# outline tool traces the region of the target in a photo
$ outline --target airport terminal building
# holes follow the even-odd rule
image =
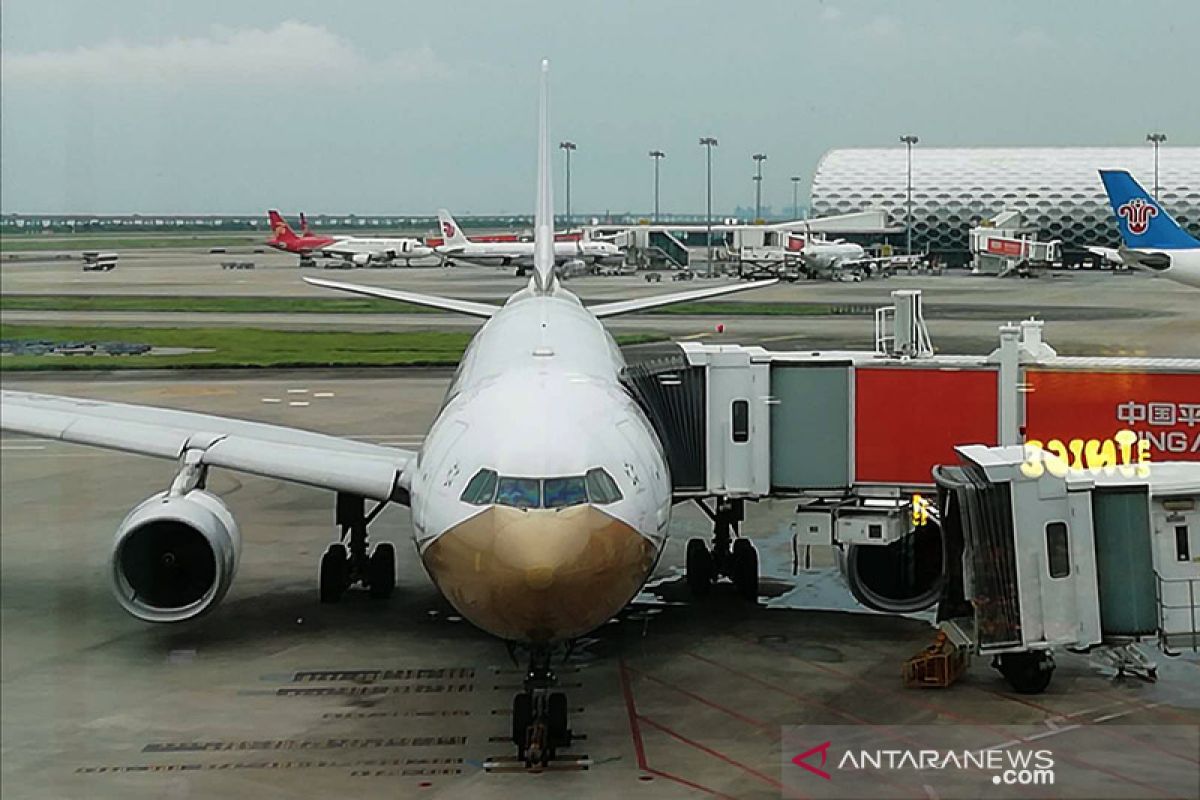
[[[953,263],[968,259],[968,229],[1006,209],[1020,211],[1032,233],[1042,240],[1061,240],[1066,260],[1077,260],[1086,255],[1086,245],[1117,246],[1117,232],[1097,170],[1104,168],[1126,168],[1151,192],[1154,182],[1154,152],[1152,146],[1120,147],[996,147],[940,148],[919,146],[912,148],[913,249],[939,254]],[[817,217],[875,208],[885,209],[898,227],[905,224],[907,167],[905,147],[833,149],[821,158],[812,182],[811,215]],[[1159,200],[1184,227],[1196,232],[1200,227],[1200,147],[1163,146],[1159,153]]]

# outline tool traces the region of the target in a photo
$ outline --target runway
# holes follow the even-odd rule
[[[481,768],[486,758],[508,754],[509,703],[521,676],[501,644],[457,617],[429,581],[412,551],[408,511],[391,507],[372,525],[372,536],[399,544],[399,587],[390,601],[375,601],[356,591],[338,606],[321,606],[316,599],[316,561],[333,534],[333,497],[326,492],[217,471],[209,483],[237,516],[245,538],[240,571],[225,602],[204,619],[176,626],[151,626],[126,616],[107,592],[106,577],[110,537],[129,508],[170,482],[172,463],[6,435],[0,441],[0,612],[2,616],[3,794],[22,798],[125,797],[510,797],[528,790],[577,797],[779,797],[782,726],[802,724],[942,724],[976,737],[998,737],[1000,724],[1028,723],[1052,730],[1100,722],[1117,747],[1123,724],[1200,724],[1200,661],[1160,657],[1160,683],[1114,682],[1079,656],[1063,653],[1047,695],[1019,697],[982,661],[951,690],[919,692],[900,688],[899,664],[931,640],[927,618],[857,612],[826,552],[817,552],[813,568],[793,574],[788,502],[754,505],[745,529],[763,553],[763,601],[746,605],[724,584],[703,602],[691,601],[682,585],[683,543],[709,529],[698,509],[677,506],[668,547],[648,588],[627,610],[582,642],[559,671],[571,699],[578,752],[588,757],[588,770],[499,775]],[[450,377],[448,370],[298,370],[284,373],[5,378],[4,387],[230,414],[408,447],[418,447]],[[1095,780],[1139,792],[1154,778],[1112,763]]]

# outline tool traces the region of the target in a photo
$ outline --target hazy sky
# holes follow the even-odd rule
[[[917,132],[923,145],[1028,144],[1138,144],[1151,128],[1168,132],[1169,143],[1200,144],[1200,4],[1194,0],[975,1],[731,0],[368,2],[207,0],[201,3],[5,0],[0,7],[0,208],[7,212],[132,211],[252,213],[275,205],[288,211],[429,213],[443,205],[461,213],[532,210],[538,62],[545,55],[553,60],[553,136],[577,142],[572,173],[575,211],[642,210],[652,207],[651,148],[662,149],[662,206],[665,211],[702,212],[705,192],[701,135],[714,135],[714,205],[721,210],[753,203],[753,152],[765,152],[764,205],[791,204],[791,174],[809,179],[822,152],[835,146],[890,145],[904,132]],[[556,162],[559,207],[562,197],[562,154]]]

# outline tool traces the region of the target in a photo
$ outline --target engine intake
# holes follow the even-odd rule
[[[184,495],[171,496],[166,492],[156,494],[135,507],[121,524],[115,537],[111,560],[113,590],[120,604],[133,616],[152,622],[176,622],[195,618],[216,605],[227,592],[235,574],[240,553],[240,532],[227,507],[215,496],[203,490],[194,490]]]
[[[926,609],[938,602],[941,596],[945,573],[944,547],[941,528],[933,521],[890,545],[850,544],[844,554],[838,550],[839,566],[854,597],[861,604],[874,610],[891,613],[909,613]]]

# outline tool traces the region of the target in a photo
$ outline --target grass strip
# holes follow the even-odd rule
[[[177,368],[260,368],[358,366],[455,366],[472,335],[467,332],[427,331],[384,332],[288,331],[235,327],[203,328],[137,328],[15,325],[0,325],[0,338],[26,341],[79,342],[119,342],[147,344],[159,348],[186,348],[203,351],[178,354],[150,354],[131,356],[83,355],[0,355],[0,368],[4,371],[148,369]],[[662,339],[653,335],[625,335],[616,338],[620,344],[638,344]]]

